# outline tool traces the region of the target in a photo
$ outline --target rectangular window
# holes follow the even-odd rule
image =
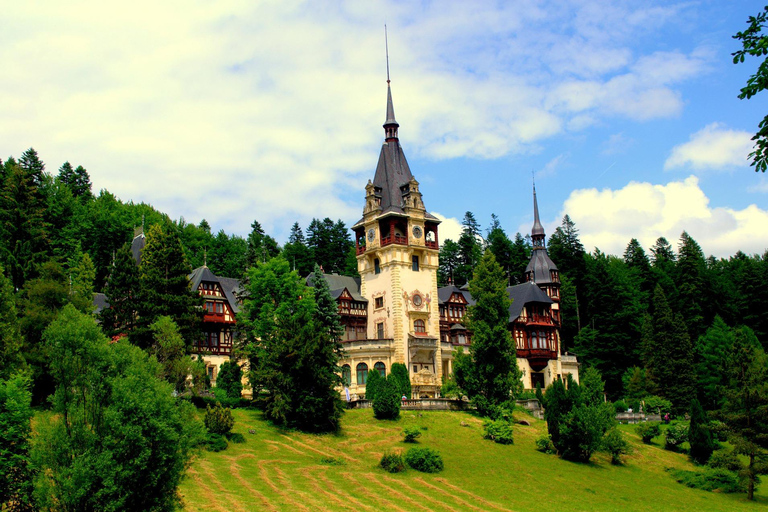
[[[412,270],[415,271],[419,271],[419,256],[414,255],[413,257],[412,255]]]
[[[380,268],[380,264],[379,259],[374,259],[374,273],[376,274],[380,274],[381,269]]]
[[[221,302],[217,303],[216,304],[216,313],[222,314],[223,312],[223,303],[219,303]]]
[[[383,297],[376,297],[375,300],[375,308],[378,309],[382,308],[384,307],[383,302]]]
[[[206,311],[209,313],[213,313],[214,309],[214,307],[213,302],[206,302],[205,305]]]
[[[380,339],[384,339],[384,323],[382,322],[383,323],[378,323],[376,324],[377,330],[377,338]]]

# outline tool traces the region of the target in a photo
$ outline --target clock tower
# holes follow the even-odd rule
[[[387,374],[392,363],[406,364],[410,374],[414,397],[426,396],[433,397],[440,391],[442,368],[437,283],[438,255],[438,219],[426,211],[418,183],[411,172],[398,138],[399,125],[395,118],[390,83],[387,79],[387,101],[386,120],[383,126],[385,135],[373,181],[369,180],[365,188],[365,204],[362,218],[351,228],[355,233],[358,270],[361,277],[360,293],[368,302],[367,339],[376,344],[378,351],[384,347],[388,361]]]

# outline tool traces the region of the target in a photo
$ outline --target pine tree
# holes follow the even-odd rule
[[[386,378],[381,376],[378,370],[368,371],[365,387],[365,398],[372,401],[376,399],[384,386],[386,382]]]
[[[445,286],[449,284],[456,284],[456,273],[460,264],[460,250],[458,244],[449,239],[444,240],[440,249],[439,258],[438,281],[439,286]]]
[[[287,261],[291,264],[292,269],[296,270],[301,276],[307,276],[312,270],[313,264],[311,252],[309,248],[306,244],[305,238],[302,229],[297,221],[292,226],[288,241],[283,248],[283,255]]]
[[[513,283],[514,268],[514,253],[515,249],[512,242],[508,237],[501,226],[497,216],[492,213],[492,221],[486,238],[487,250],[491,251],[507,276],[507,281],[509,284]]]
[[[747,481],[747,498],[753,500],[759,474],[768,473],[768,414],[768,358],[751,330],[745,326],[737,329],[733,348],[726,362],[726,375],[729,383],[724,391],[724,405],[719,414],[721,420],[727,424],[730,433],[729,440],[734,447],[734,452],[748,457],[749,463],[742,475]]]
[[[11,373],[22,369],[26,364],[22,352],[22,341],[17,313],[15,295],[9,280],[5,276],[0,266],[0,379],[8,378]]]
[[[313,432],[332,431],[338,429],[342,406],[337,387],[342,385],[338,363],[340,356],[338,341],[332,338],[330,324],[321,322],[316,303],[312,292],[284,258],[276,257],[247,271],[246,288],[238,323],[245,335],[250,363],[249,380],[256,396],[263,404],[266,417],[275,422]]]
[[[407,367],[401,363],[393,363],[390,370],[390,374],[388,377],[396,388],[400,397],[404,396],[409,399],[411,398],[411,386],[409,374]]]
[[[171,384],[178,393],[185,391],[187,379],[191,371],[191,360],[187,355],[184,341],[175,322],[169,316],[160,316],[150,327],[153,338],[153,344],[152,351],[157,359],[161,366],[160,378]]]
[[[45,164],[40,159],[34,148],[30,148],[24,152],[19,160],[19,165],[25,172],[35,186],[39,188],[42,187],[45,173]]]
[[[112,337],[122,334],[128,334],[134,329],[137,316],[137,306],[139,283],[139,270],[133,257],[129,243],[125,244],[116,254],[115,261],[108,278],[104,291],[109,307],[101,311],[101,327],[108,336]]]
[[[701,405],[708,410],[715,410],[721,407],[723,398],[721,390],[726,383],[723,368],[723,363],[732,349],[735,337],[733,330],[727,326],[718,315],[712,325],[698,340],[696,346],[697,362],[696,366],[697,378],[697,385],[701,399]]]
[[[459,251],[459,264],[455,272],[455,285],[462,286],[468,282],[472,277],[475,268],[482,257],[482,249],[480,233],[480,227],[472,212],[467,211],[462,222],[463,229],[458,241]]]
[[[646,367],[652,379],[659,389],[659,394],[673,403],[673,412],[683,414],[694,397],[696,377],[694,366],[694,350],[684,322],[681,315],[672,313],[661,286],[657,286],[654,292],[651,333],[647,333],[644,348]]]
[[[705,331],[706,327],[704,313],[703,302],[710,296],[705,277],[706,265],[703,253],[698,243],[694,240],[684,231],[681,235],[675,272],[675,280],[678,293],[677,298],[676,310],[684,316],[691,338],[695,340]]]
[[[138,315],[137,326],[129,339],[142,348],[147,348],[153,343],[150,327],[160,316],[169,316],[178,326],[186,345],[190,347],[200,334],[200,324],[202,313],[202,299],[196,290],[190,290],[189,277],[192,269],[186,261],[179,237],[171,227],[165,230],[159,225],[152,225],[148,231],[139,269],[139,288],[136,306]]]
[[[334,351],[341,353],[341,348],[340,342],[344,333],[344,328],[341,324],[337,302],[333,298],[327,281],[322,277],[323,273],[319,266],[315,263],[313,271],[313,279],[312,283],[315,292],[316,314],[316,318],[318,325],[328,337],[329,341],[334,344]]]
[[[469,308],[467,316],[468,322],[467,327],[473,332],[473,341],[467,354],[462,353],[456,358],[454,372],[458,386],[478,408],[478,412],[484,416],[497,416],[503,407],[511,411],[514,407],[514,397],[521,389],[521,375],[516,360],[516,350],[508,330],[510,300],[507,292],[503,271],[490,251],[486,251],[476,268],[469,290],[476,302]]]
[[[690,422],[688,439],[690,446],[690,450],[689,454],[692,459],[699,464],[706,464],[715,448],[715,445],[708,427],[709,422],[707,416],[698,400],[694,399],[691,403],[690,410]]]
[[[224,389],[228,398],[240,398],[241,396],[243,387],[242,382],[242,369],[235,360],[222,362],[216,381],[216,387],[219,388]]]
[[[92,261],[87,253],[79,253],[70,263],[69,275],[70,281],[70,302],[80,311],[87,314],[91,314],[94,310],[94,291],[95,269]]]
[[[511,274],[511,284],[517,284],[525,282],[525,269],[526,269],[531,257],[531,246],[526,241],[524,237],[518,232],[515,236],[512,246],[511,261],[511,266],[510,270]]]
[[[280,253],[280,249],[276,241],[269,235],[267,235],[258,221],[255,219],[251,225],[252,230],[247,239],[248,247],[246,257],[246,264],[247,268],[253,267],[260,262],[264,262],[276,256]]]

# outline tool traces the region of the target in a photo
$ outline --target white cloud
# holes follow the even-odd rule
[[[726,170],[738,167],[745,167],[749,165],[748,156],[753,149],[752,134],[745,131],[731,130],[718,123],[712,123],[692,135],[688,142],[675,146],[664,165],[665,170],[685,167],[695,170]]]
[[[580,231],[580,239],[588,251],[597,248],[607,253],[622,255],[630,238],[637,238],[646,250],[662,235],[675,245],[684,229],[700,244],[705,253],[721,257],[732,256],[737,249],[749,253],[763,253],[768,247],[768,210],[751,205],[741,210],[710,206],[708,198],[699,186],[698,177],[690,176],[682,181],[674,181],[661,186],[649,183],[631,182],[621,189],[582,189],[573,191],[565,202],[560,217],[567,213]]]
[[[758,183],[750,186],[746,189],[750,192],[763,193],[768,193],[768,179],[764,176],[760,176]]]
[[[160,3],[141,0],[126,4],[74,1],[63,3],[12,2],[3,9],[3,28],[0,32],[0,69],[6,70],[0,85],[0,150],[7,156],[35,146],[52,171],[67,159],[90,170],[95,188],[106,188],[124,200],[146,201],[174,216],[196,222],[205,217],[214,227],[245,234],[256,217],[269,232],[286,234],[294,219],[305,223],[314,216],[351,219],[360,214],[360,200],[350,204],[346,198],[368,179],[382,134],[385,95],[381,13],[387,13],[395,108],[410,153],[437,159],[464,157],[487,159],[536,151],[538,143],[567,129],[578,130],[600,123],[604,115],[643,120],[674,115],[683,107],[677,85],[705,71],[706,58],[695,51],[644,54],[633,47],[633,33],[652,31],[673,19],[677,9],[611,6],[587,2],[552,6],[519,0],[494,4],[467,2],[319,2],[175,1]]]
[[[439,241],[441,242],[447,239],[451,239],[452,241],[457,242],[462,232],[462,228],[461,221],[458,219],[453,217],[449,218],[437,212],[429,212],[433,215],[438,218],[441,222],[438,229],[439,235]]]

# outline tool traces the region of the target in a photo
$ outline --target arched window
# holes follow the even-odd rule
[[[350,365],[346,364],[342,366],[342,373],[343,385],[345,386],[349,386],[351,382],[351,369]]]
[[[357,385],[365,385],[367,381],[368,367],[366,363],[359,363],[356,368],[357,374]]]
[[[416,319],[418,320],[414,320],[414,331],[417,333],[424,333],[426,332],[424,320],[420,319]]]
[[[386,367],[384,363],[382,362],[378,362],[374,364],[374,369],[377,370],[382,377],[386,377]]]

